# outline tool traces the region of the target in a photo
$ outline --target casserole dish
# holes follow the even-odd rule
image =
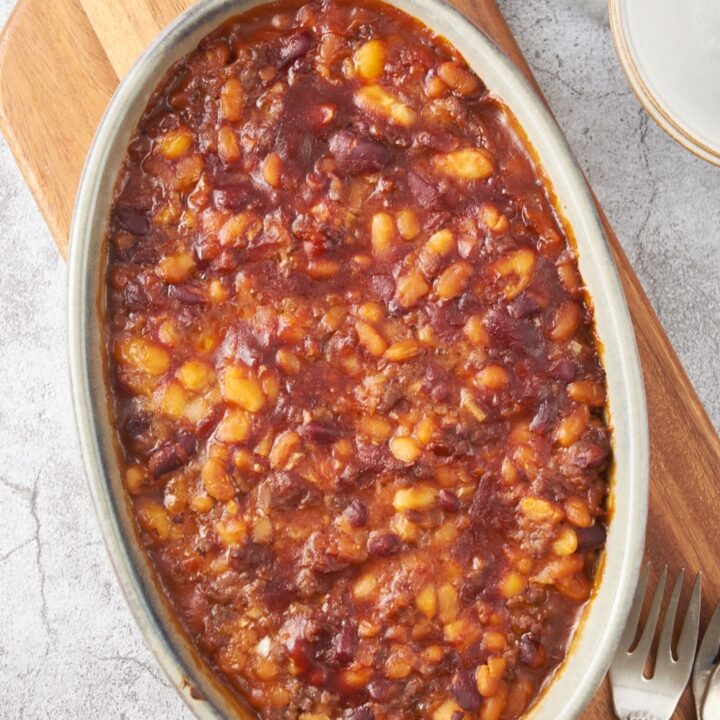
[[[563,670],[531,713],[538,717],[572,717],[579,711],[606,669],[630,599],[644,527],[647,454],[641,380],[627,313],[602,234],[584,183],[555,129],[536,100],[514,71],[480,35],[451,11],[438,5],[412,4],[398,6],[449,39],[483,77],[489,88],[510,106],[541,159],[558,195],[560,208],[579,238],[580,266],[596,305],[598,335],[607,349],[605,361],[615,442],[616,484],[610,502],[612,518],[603,575],[582,632],[578,633],[568,663],[584,669],[582,680]],[[79,425],[90,476],[99,479],[93,490],[112,553],[131,603],[140,613],[144,629],[161,642],[154,648],[165,666],[184,674],[210,701],[196,709],[199,713],[229,715],[231,702],[209,675],[201,671],[190,647],[175,624],[132,530],[115,461],[112,430],[106,402],[101,337],[102,310],[98,307],[103,263],[102,246],[95,240],[104,235],[115,180],[128,139],[161,72],[225,18],[251,6],[234,3],[205,3],[182,17],[136,66],[115,96],[93,146],[81,186],[72,233],[71,286],[71,348]],[[614,631],[600,640],[597,635],[609,625]],[[622,487],[622,499],[618,502],[617,487]]]

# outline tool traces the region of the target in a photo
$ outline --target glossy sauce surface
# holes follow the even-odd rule
[[[106,327],[113,409],[124,456],[126,485],[142,538],[185,627],[209,662],[266,719],[520,718],[565,655],[572,630],[592,589],[598,553],[604,544],[610,435],[604,419],[605,380],[574,252],[539,173],[502,102],[492,96],[451,46],[402,12],[378,3],[283,2],[264,6],[225,24],[171,70],[154,95],[131,142],[110,219]]]

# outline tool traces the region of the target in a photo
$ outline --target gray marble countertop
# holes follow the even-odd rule
[[[191,717],[166,681],[133,624],[103,548],[85,484],[73,426],[65,348],[66,269],[4,143],[0,145],[0,209],[3,263],[0,269],[0,509],[0,717],[10,719],[187,718]],[[701,162],[671,141],[649,119],[628,88],[615,59],[608,30],[601,18],[588,16],[574,0],[501,0],[500,4],[675,347],[717,428],[720,420],[720,169]],[[0,24],[8,18],[15,0],[0,0]]]

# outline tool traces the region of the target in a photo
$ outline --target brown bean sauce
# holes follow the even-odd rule
[[[211,665],[264,718],[314,720],[513,718],[522,716],[567,653],[569,638],[593,587],[598,553],[604,544],[610,436],[604,417],[605,380],[575,254],[544,182],[509,112],[446,41],[400,11],[372,0],[351,4],[333,1],[265,5],[226,23],[171,69],[152,98],[130,143],[110,218],[106,332],[113,411],[124,456],[126,486],[144,544],[187,632]]]

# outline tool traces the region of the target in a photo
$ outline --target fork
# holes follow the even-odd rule
[[[700,573],[696,578],[689,605],[682,627],[677,648],[677,660],[673,656],[671,646],[676,614],[685,570],[680,571],[675,583],[661,630],[653,675],[650,679],[645,676],[644,669],[655,632],[667,577],[667,566],[664,568],[650,608],[647,621],[636,647],[632,649],[645,596],[650,568],[649,563],[643,570],[624,631],[610,669],[610,677],[616,714],[623,720],[669,720],[690,677],[697,644],[700,614]]]
[[[718,604],[708,625],[697,653],[693,673],[692,685],[697,716],[703,720],[718,720],[720,716],[720,663],[716,662],[720,645],[720,604]]]

